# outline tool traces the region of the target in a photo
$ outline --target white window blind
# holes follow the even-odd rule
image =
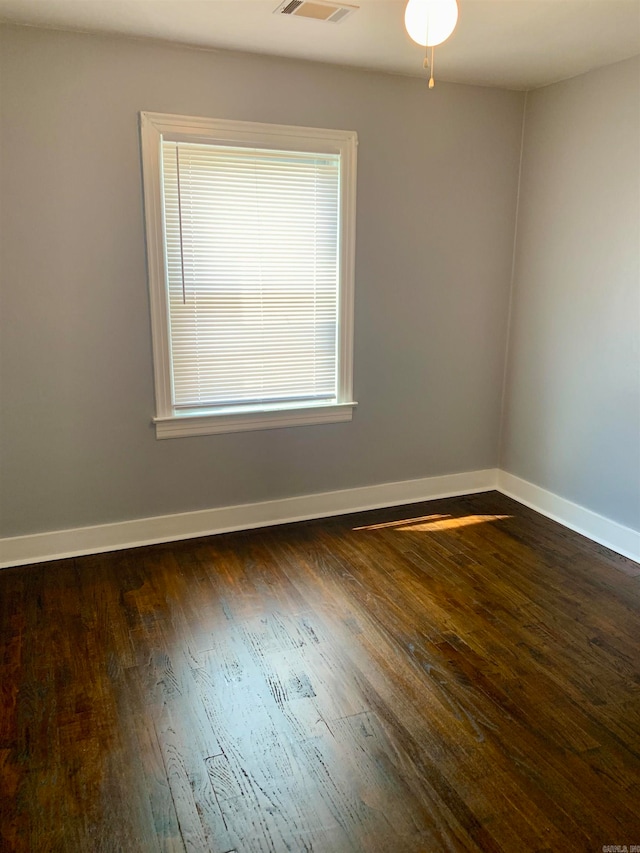
[[[301,405],[315,401],[335,401],[338,394],[338,343],[340,228],[340,155],[162,141],[162,172],[173,405],[176,410],[229,409],[255,406]]]

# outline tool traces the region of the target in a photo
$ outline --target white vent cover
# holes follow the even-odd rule
[[[309,18],[320,21],[337,23],[358,9],[358,6],[348,5],[329,2],[326,0],[284,0],[274,11],[275,14],[293,15],[299,17]]]

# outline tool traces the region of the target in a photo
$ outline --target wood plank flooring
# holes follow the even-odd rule
[[[595,545],[495,492],[327,520],[0,571],[0,702],[0,850],[65,852],[216,851],[223,853],[383,851],[601,851],[604,845],[640,845],[640,566]]]

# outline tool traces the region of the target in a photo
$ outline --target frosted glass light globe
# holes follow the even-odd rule
[[[410,37],[417,43],[423,46],[432,46],[439,45],[449,37],[455,28],[458,17],[458,8],[456,0],[409,0],[405,12],[405,26]]]

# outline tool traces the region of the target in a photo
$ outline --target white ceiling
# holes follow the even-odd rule
[[[162,39],[207,48],[223,48],[315,60],[421,76],[424,49],[414,44],[403,29],[404,0],[348,0],[361,8],[338,24],[273,14],[279,0],[0,0],[0,20],[30,25]],[[436,79],[521,89],[539,87],[640,53],[640,0],[458,0],[460,10],[459,25],[450,39],[436,50]]]

